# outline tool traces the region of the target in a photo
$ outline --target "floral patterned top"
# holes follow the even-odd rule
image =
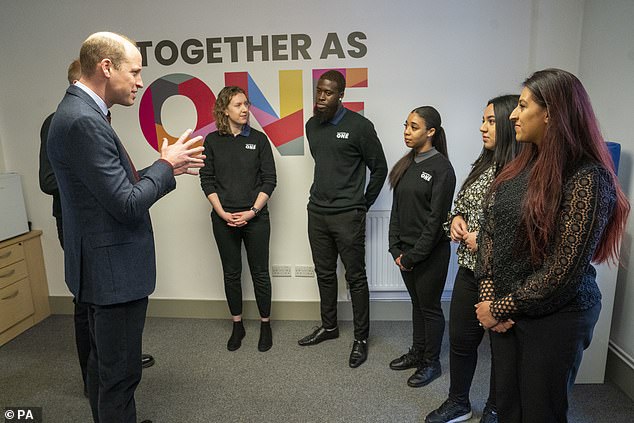
[[[531,263],[529,248],[525,246],[526,235],[520,224],[523,201],[527,191],[529,168],[513,179],[505,182],[496,190],[494,198],[484,210],[479,237],[479,253],[475,276],[480,283],[480,301],[491,300],[491,315],[499,321],[520,316],[541,316],[561,310],[580,311],[592,307],[602,299],[596,280],[596,272],[591,262],[604,230],[613,212],[616,201],[616,191],[611,174],[599,164],[587,163],[580,165],[564,179],[563,191],[556,229],[543,262],[537,265]]]
[[[492,165],[483,172],[474,182],[460,190],[455,200],[453,210],[448,214],[448,218],[443,227],[447,236],[450,236],[450,229],[453,218],[459,215],[465,220],[469,232],[479,231],[480,225],[480,219],[482,214],[483,200],[495,176],[496,166]],[[477,253],[469,251],[464,242],[460,242],[457,252],[459,265],[474,271],[476,263]]]

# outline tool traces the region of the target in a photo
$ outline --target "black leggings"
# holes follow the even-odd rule
[[[269,272],[269,251],[270,225],[268,211],[264,209],[244,226],[239,228],[228,226],[226,222],[215,213],[211,215],[214,236],[218,247],[223,269],[226,298],[232,315],[237,316],[242,314],[242,292],[241,279],[242,269],[241,246],[244,241],[247,258],[254,286],[254,290],[259,313],[262,318],[269,318],[271,308],[271,284]]]
[[[440,354],[445,321],[441,305],[441,298],[447,274],[450,255],[450,247],[449,242],[441,242],[435,248],[428,259],[415,265],[412,271],[400,272],[411,297],[412,305],[413,346],[423,351],[423,358],[428,363],[438,362]]]
[[[470,403],[469,394],[478,359],[478,349],[484,334],[484,329],[480,326],[476,316],[474,304],[478,303],[478,285],[473,272],[469,269],[461,266],[456,275],[451,302],[449,325],[450,347],[450,383],[449,398],[463,404]],[[495,409],[495,386],[493,376],[493,364],[491,368],[489,391],[489,396],[486,404]]]

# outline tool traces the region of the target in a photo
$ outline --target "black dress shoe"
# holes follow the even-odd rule
[[[427,385],[437,378],[441,376],[441,367],[439,362],[433,362],[431,363],[426,363],[417,369],[417,370],[407,381],[408,386],[413,387],[422,387]]]
[[[423,360],[423,352],[415,346],[412,346],[407,353],[395,359],[390,362],[389,367],[393,370],[404,370],[412,368],[418,368],[422,364]]]
[[[145,420],[140,423],[152,423],[152,421],[150,420]]]
[[[339,331],[337,327],[331,330],[327,330],[322,326],[321,326],[305,337],[300,339],[297,343],[301,346],[315,345],[327,340],[331,339],[335,339],[339,337]]]
[[[361,341],[355,340],[350,354],[349,361],[349,366],[352,368],[357,368],[366,361],[367,357],[367,341],[365,340]]]
[[[141,357],[142,368],[147,368],[152,366],[155,364],[155,360],[153,356],[149,354],[142,354]]]

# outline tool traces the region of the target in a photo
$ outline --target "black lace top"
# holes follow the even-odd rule
[[[524,315],[541,316],[563,309],[572,310],[582,310],[590,308],[602,299],[596,280],[596,271],[590,262],[606,225],[612,214],[616,199],[616,192],[609,171],[597,164],[582,164],[565,179],[557,229],[546,257],[541,265],[532,267],[526,238],[520,227],[522,203],[527,189],[529,169],[525,171],[512,180],[503,183],[496,191],[493,200],[484,208],[478,242],[480,252],[476,269],[476,276],[480,282],[480,301],[491,300],[491,314],[499,321]]]

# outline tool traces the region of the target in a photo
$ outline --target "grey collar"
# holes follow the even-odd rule
[[[439,153],[435,148],[436,147],[433,147],[429,150],[424,152],[418,153],[415,155],[414,160],[415,163],[419,163]]]

